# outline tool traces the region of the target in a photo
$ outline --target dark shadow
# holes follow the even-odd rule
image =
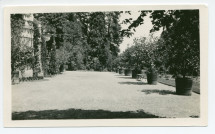
[[[35,111],[17,112],[13,112],[12,115],[12,120],[25,120],[44,119],[117,119],[136,118],[163,118],[161,117],[147,113],[142,110],[137,111],[133,112],[132,111],[120,112],[122,111],[116,112],[101,110],[91,110],[73,109],[68,109],[66,110],[53,110]]]
[[[49,79],[43,78],[45,79],[34,80],[31,82],[40,82],[49,81]]]
[[[124,75],[122,74],[116,74],[113,76],[118,76],[119,77]]]
[[[37,78],[32,79],[34,78],[22,78],[21,80],[20,78],[20,82],[38,82],[49,81],[49,79],[45,78],[35,79]]]
[[[116,78],[128,79],[135,79],[130,76],[126,76],[128,77],[124,76],[119,76]]]
[[[135,85],[146,85],[148,84],[141,81],[137,81],[139,82],[117,82],[120,84]]]
[[[195,118],[200,118],[200,117],[196,115],[193,115],[188,117]]]
[[[149,94],[156,93],[160,95],[170,95],[168,94],[176,95],[176,92],[175,91],[165,90],[152,89],[148,90],[149,89],[145,90],[141,90],[141,92],[144,92],[147,96]]]

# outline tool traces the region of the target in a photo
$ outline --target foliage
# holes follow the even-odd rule
[[[13,70],[23,67],[27,65],[26,61],[29,61],[29,63],[35,72],[43,71],[46,75],[48,71],[51,74],[55,74],[59,72],[60,67],[64,66],[65,64],[69,65],[71,70],[82,69],[86,69],[103,70],[107,69],[109,71],[113,69],[114,59],[117,58],[119,50],[119,45],[122,41],[122,37],[120,32],[121,28],[119,22],[120,12],[88,12],[90,13],[82,12],[72,13],[37,13],[33,14],[34,18],[33,28],[34,27],[33,47],[30,52],[30,48],[23,48],[28,51],[23,51],[19,53],[15,53],[21,46],[19,41],[15,41],[15,37],[20,35],[21,31],[17,32],[24,24],[24,20],[22,20],[22,14],[17,14],[11,17],[12,23],[14,23],[12,26],[12,39],[13,45],[18,47],[12,47],[13,61],[19,61],[17,62],[11,62],[14,69]],[[39,70],[40,66],[39,56],[41,55],[41,62],[43,70]],[[41,23],[41,32],[37,25]],[[41,53],[39,53],[39,46],[41,43]],[[16,28],[16,22],[20,21],[19,25]],[[21,56],[27,56],[25,57],[20,57]],[[24,61],[21,63],[19,62]]]
[[[158,50],[158,39],[153,37],[152,35],[148,38],[143,37],[137,38],[135,38],[133,42],[134,44],[134,45],[127,49],[122,53],[122,56],[121,61],[126,68],[139,69],[148,68],[148,70],[153,70],[151,69],[158,70],[159,70],[162,60],[161,62],[160,56]]]
[[[169,58],[167,63],[170,68],[170,72],[176,75],[178,74],[183,75],[183,77],[191,75],[199,75],[200,61],[199,29],[199,11],[197,10],[175,10],[177,11],[172,11],[168,12],[169,16],[167,20],[170,20],[165,24],[167,25],[164,25],[165,29],[162,34],[162,37],[165,41],[163,45],[166,47],[166,50],[168,54]],[[158,19],[162,19],[160,18],[155,18]]]
[[[34,34],[33,35],[33,43],[34,55],[33,70],[35,76],[35,73],[38,73],[42,71],[40,67],[40,63],[39,59],[40,60],[39,58],[41,54],[39,50],[39,48],[41,44],[41,35],[40,30],[38,24],[39,26],[39,22],[36,20],[34,20],[33,23]]]
[[[55,39],[56,38],[52,37],[51,38],[47,44],[49,44],[50,48],[50,56],[49,67],[48,71],[49,70],[48,72],[53,75],[58,73],[59,72],[58,68],[59,70],[59,65],[57,64],[57,60],[56,56],[57,58],[56,51]]]
[[[140,15],[137,19],[132,22],[128,19],[131,24],[127,30],[128,31],[144,23],[144,17],[148,12],[152,20],[153,27],[150,32],[154,32],[159,30],[162,28],[163,31],[160,40],[161,42],[159,46],[160,55],[164,54],[163,59],[164,64],[163,68],[169,68],[169,71],[175,75],[180,74],[184,77],[187,75],[199,75],[200,62],[199,31],[199,10],[157,10],[155,11],[141,11]],[[127,35],[130,36],[128,32]],[[126,32],[123,33],[126,34]]]
[[[33,50],[30,46],[26,45],[27,43],[32,40],[25,39],[25,41],[22,36],[23,29],[24,25],[25,22],[23,18],[24,14],[11,14],[11,74],[13,71],[20,70],[22,73],[26,67],[32,67],[32,63],[34,59],[32,54],[33,52]],[[29,23],[31,23],[30,21]]]
[[[41,36],[41,42],[42,40],[41,45],[41,62],[44,75],[47,75],[48,74],[48,70],[49,68],[47,63],[48,53],[46,45],[46,41],[44,36]]]
[[[119,49],[119,45],[122,41],[122,38],[120,34],[120,30],[121,28],[119,22],[119,18],[120,12],[94,12],[90,13],[76,13],[79,17],[83,27],[82,27],[85,38],[86,36],[88,46],[87,49],[85,62],[87,67],[91,67],[95,65],[89,65],[91,64],[95,64],[94,60],[98,58],[99,62],[97,60],[98,65],[96,66],[100,66],[104,69],[105,68],[109,68],[110,71],[112,67],[112,60],[118,55]]]
[[[12,71],[19,70],[23,70],[28,66],[32,67],[34,70],[38,68],[39,62],[38,44],[42,41],[41,48],[41,56],[43,71],[49,70],[53,75],[59,71],[59,67],[68,64],[72,70],[80,69],[109,70],[122,67],[129,68],[136,68],[140,69],[144,67],[151,68],[155,68],[159,71],[168,72],[175,74],[181,74],[185,77],[187,75],[199,75],[200,60],[199,37],[199,10],[164,10],[146,11],[140,11],[140,15],[135,21],[131,18],[126,19],[122,22],[129,25],[128,29],[122,29],[119,23],[119,19],[121,12],[96,12],[50,13],[38,13],[34,14],[34,47],[32,48],[23,44],[21,35],[24,23],[23,14],[11,14],[11,65]],[[157,39],[151,36],[149,39],[143,38],[135,39],[134,44],[122,54],[118,56],[119,50],[119,45],[122,41],[123,36],[128,36],[129,38],[132,34],[132,29],[135,33],[135,28],[144,23],[144,18],[148,13],[151,18],[153,26],[151,33],[162,30],[161,38]],[[39,21],[42,26],[42,32],[40,36],[37,24]],[[51,36],[48,41],[46,36]],[[127,11],[125,12],[131,15],[131,12]]]

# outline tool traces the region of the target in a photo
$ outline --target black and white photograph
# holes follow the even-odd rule
[[[91,6],[88,11],[84,9],[88,7],[74,7],[78,10],[73,10],[74,8],[65,7],[65,9],[72,9],[63,11],[64,6],[56,8],[50,7],[46,10],[39,11],[40,7],[35,7],[35,11],[29,10],[27,13],[28,8],[22,12],[19,10],[13,10],[7,13],[9,20],[7,34],[9,46],[8,47],[9,59],[7,67],[8,77],[8,83],[11,88],[8,92],[8,110],[5,114],[9,115],[11,122],[15,123],[21,121],[60,121],[64,120],[78,121],[85,120],[89,121],[116,120],[127,121],[135,119],[142,120],[147,126],[147,120],[151,121],[156,120],[163,122],[168,119],[171,119],[173,123],[168,125],[174,125],[174,119],[178,119],[183,122],[190,119],[194,122],[206,117],[206,107],[203,101],[208,98],[201,98],[202,96],[207,97],[207,85],[202,82],[208,73],[205,69],[205,62],[201,61],[207,52],[200,50],[205,47],[207,51],[207,41],[201,40],[203,35],[207,40],[207,33],[202,33],[201,28],[207,31],[207,27],[203,23],[201,14],[207,16],[206,7],[202,6],[190,6],[190,8],[182,8],[171,6],[167,6],[167,8],[159,8],[135,6],[126,6],[131,8],[116,7],[110,8],[112,6],[96,7]],[[201,125],[206,125],[204,120]],[[144,125],[140,123],[136,126]],[[53,9],[49,12],[48,13],[48,9]]]

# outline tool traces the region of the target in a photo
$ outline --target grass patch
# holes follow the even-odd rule
[[[143,92],[147,95],[155,93],[161,95],[170,95],[168,94],[173,95],[177,94],[173,91],[168,90],[164,90],[152,89],[151,89],[149,90],[144,90],[140,91]]]
[[[116,112],[101,110],[89,110],[73,109],[69,109],[67,110],[53,110],[35,111],[17,112],[13,112],[12,115],[12,120],[26,120],[45,119],[117,119],[136,118],[160,118],[159,116],[153,115],[149,113],[147,113],[142,110],[141,110],[134,112],[129,111],[125,112]]]

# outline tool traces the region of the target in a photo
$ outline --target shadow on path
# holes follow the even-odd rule
[[[146,85],[148,84],[141,81],[138,82],[117,82],[120,84],[135,85]]]
[[[165,90],[152,89],[148,90],[149,89],[145,90],[141,90],[141,92],[144,92],[147,96],[149,94],[156,93],[160,95],[169,95],[170,94],[174,95],[177,93],[175,91]]]
[[[194,118],[198,118],[200,117],[196,115],[192,115],[188,117]]]
[[[134,118],[161,118],[161,117],[147,113],[142,110],[137,111],[133,112],[129,111],[124,112],[118,111],[120,112],[116,112],[101,110],[89,110],[73,109],[69,109],[67,110],[53,110],[35,111],[17,112],[13,112],[12,115],[12,120],[25,120],[44,119],[114,119],[121,118],[119,119]]]
[[[32,82],[38,82],[49,81],[49,79],[45,78],[43,79],[42,79],[35,81]]]
[[[124,76],[119,76],[116,78],[128,79],[135,79],[133,78],[130,76],[131,77],[127,76],[128,77]]]
[[[21,83],[26,82],[43,82],[48,81],[50,80],[46,78],[40,79],[30,79],[24,78],[26,79],[21,79],[20,81]]]

